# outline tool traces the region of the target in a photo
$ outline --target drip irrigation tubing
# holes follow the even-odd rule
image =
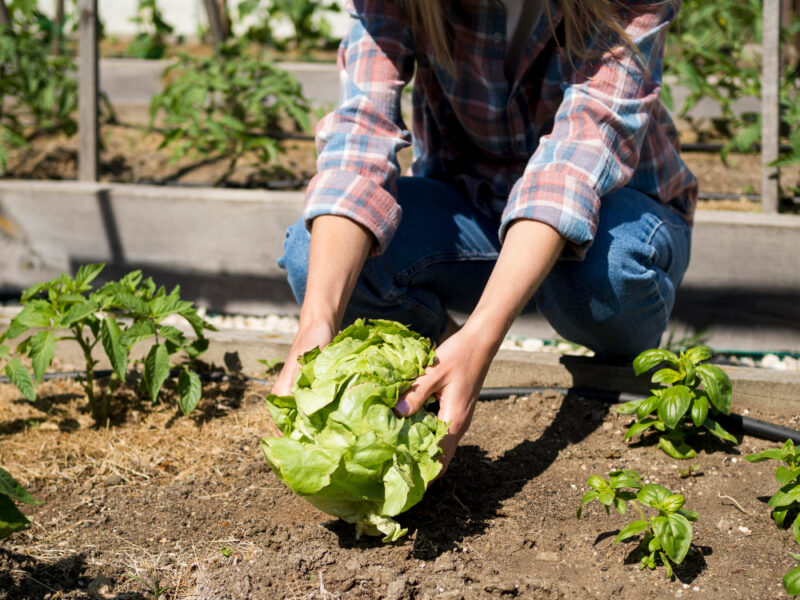
[[[696,142],[694,143],[683,143],[680,147],[681,151],[686,152],[711,152],[715,153],[720,152],[727,146],[721,143],[712,143]],[[793,151],[793,147],[788,144],[781,144],[779,150],[780,152],[787,153]],[[747,153],[757,153],[761,151],[761,145],[755,142]],[[731,148],[731,151],[738,151]]]
[[[572,388],[556,386],[530,386],[526,387],[493,387],[483,388],[479,394],[479,399],[488,401],[502,399],[513,395],[522,396],[550,391],[565,395],[570,394],[611,404],[643,399],[647,396],[640,394],[602,390],[590,388]],[[795,444],[800,444],[800,431],[744,416],[732,414],[730,415],[718,415],[717,420],[729,430],[772,441],[783,442],[790,438]],[[271,381],[239,374],[201,371],[196,373],[204,382],[241,381],[269,385]],[[43,380],[54,380],[64,378],[71,378],[75,379],[85,377],[85,371],[68,371],[64,372],[48,372],[43,375]],[[111,377],[113,370],[94,370],[92,375],[96,378]],[[170,373],[171,378],[179,375],[180,369],[172,369]],[[8,377],[1,376],[0,383],[12,383]]]
[[[482,389],[479,395],[480,400],[494,400],[506,398],[512,395],[522,396],[545,391],[555,391],[559,393],[576,395],[586,398],[611,403],[625,402],[644,399],[645,395],[639,394],[614,392],[585,388],[572,388],[549,386],[540,386],[536,387],[506,387],[486,388]],[[780,442],[790,439],[796,444],[800,444],[800,431],[748,417],[735,414],[729,415],[719,415],[715,418],[727,429],[763,439]]]

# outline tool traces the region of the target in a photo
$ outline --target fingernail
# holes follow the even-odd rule
[[[398,401],[395,406],[395,410],[402,415],[406,416],[409,411],[410,406],[407,400],[404,398]]]

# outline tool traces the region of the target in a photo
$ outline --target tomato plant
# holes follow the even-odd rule
[[[228,168],[218,183],[224,182],[233,171],[239,159],[247,152],[254,152],[264,164],[275,162],[280,152],[279,140],[287,124],[305,132],[310,130],[309,104],[302,94],[301,86],[292,74],[274,66],[265,55],[250,56],[242,43],[232,42],[217,49],[213,57],[194,57],[184,54],[165,72],[168,82],[164,90],[153,98],[150,109],[152,127],[158,114],[164,112],[162,130],[164,136],[161,147],[173,147],[173,161],[195,152],[203,157],[214,156],[228,161]]]
[[[130,352],[135,343],[150,341],[151,345],[145,359],[141,384],[154,403],[173,366],[170,357],[183,350],[191,361],[207,349],[208,343],[203,332],[214,328],[200,317],[191,302],[181,300],[177,286],[168,294],[163,286],[157,288],[151,277],[144,280],[141,271],[131,272],[118,281],[113,281],[93,290],[91,283],[103,269],[104,264],[89,264],[81,267],[73,278],[66,274],[52,280],[34,285],[24,291],[21,298],[23,308],[11,321],[7,330],[0,335],[0,357],[9,357],[5,366],[6,374],[28,400],[35,401],[35,388],[54,359],[56,342],[73,341],[79,345],[84,355],[86,374],[81,383],[87,397],[92,414],[99,423],[108,419],[109,402],[118,386],[126,381]],[[178,384],[179,404],[185,414],[192,412],[199,402],[201,389],[199,376],[185,363],[180,366]],[[103,348],[112,367],[112,373],[99,398],[95,393],[94,367],[99,363],[92,353],[99,344]],[[194,331],[196,339],[190,340],[177,328],[162,322],[171,315],[182,317]],[[14,354],[5,342],[25,335],[29,335],[18,343]],[[23,356],[30,360],[33,370],[32,376],[21,360]]]

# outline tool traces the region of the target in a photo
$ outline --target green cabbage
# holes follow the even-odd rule
[[[439,442],[447,432],[447,425],[423,408],[409,418],[398,418],[392,410],[398,399],[435,359],[429,340],[398,323],[375,319],[368,324],[358,319],[323,349],[315,348],[300,358],[301,369],[293,389],[294,396],[267,395],[267,404],[272,418],[284,436],[263,438],[262,447],[268,462],[278,477],[292,490],[321,510],[356,525],[356,536],[384,534],[384,542],[396,540],[407,532],[392,517],[406,511],[421,499],[428,485],[441,471]]]

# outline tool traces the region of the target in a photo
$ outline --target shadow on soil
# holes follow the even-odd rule
[[[707,567],[707,563],[705,557],[711,555],[713,551],[709,546],[702,546],[692,545],[682,564],[672,564],[674,575],[682,584],[691,584]],[[623,564],[630,565],[639,565],[641,560],[645,554],[639,546],[637,539],[630,539],[621,543],[637,544],[626,557]],[[660,565],[655,568],[660,569],[664,569],[663,565]]]
[[[415,538],[411,553],[416,559],[435,560],[439,555],[456,548],[467,538],[484,533],[492,520],[500,516],[503,502],[521,491],[525,484],[539,475],[551,465],[561,450],[582,440],[600,426],[608,410],[609,406],[568,395],[563,401],[559,411],[542,435],[537,440],[525,440],[495,460],[489,459],[485,451],[474,445],[460,446],[446,475],[432,484],[426,494],[424,501],[404,514],[404,524],[409,528],[409,535]],[[344,547],[378,547],[383,544],[379,538],[355,540],[352,527],[335,522],[327,526],[339,537],[340,545]]]
[[[738,441],[735,445],[715,437],[711,434],[704,432],[687,436],[686,443],[699,453],[713,454],[719,452],[723,453],[728,456],[741,456],[741,452],[737,446],[743,442],[743,434],[738,431],[730,431]],[[645,447],[651,447],[661,452],[658,448],[659,435],[651,434],[642,437],[630,445],[632,448]],[[692,476],[703,476],[702,472],[692,473]]]
[[[113,427],[136,421],[143,415],[164,410],[172,410],[173,414],[164,426],[171,427],[184,416],[178,405],[177,379],[173,377],[165,382],[157,403],[153,403],[147,394],[139,390],[140,375],[130,371],[127,383],[115,392],[109,408],[108,426]],[[235,376],[203,384],[202,400],[189,417],[199,426],[224,416],[241,407],[247,391],[252,385],[245,381],[236,378]],[[87,399],[82,394],[66,393],[51,395],[40,395],[33,404],[22,398],[14,402],[32,406],[43,413],[42,418],[55,418],[60,432],[71,432],[80,429],[81,423],[75,418],[76,414],[88,415],[90,412]],[[0,421],[0,435],[11,435],[35,428],[41,419],[30,417]],[[98,378],[99,389],[106,385],[106,378]],[[106,427],[104,423],[95,423],[95,427]],[[218,370],[218,376],[227,375],[224,371]]]
[[[52,562],[45,562],[29,555],[0,547],[0,596],[6,600],[30,600],[51,597],[69,596],[71,592],[79,592],[85,594],[92,580],[86,573],[87,561],[83,554],[73,554]],[[136,591],[122,594],[103,596],[109,600],[144,600],[148,597]]]

